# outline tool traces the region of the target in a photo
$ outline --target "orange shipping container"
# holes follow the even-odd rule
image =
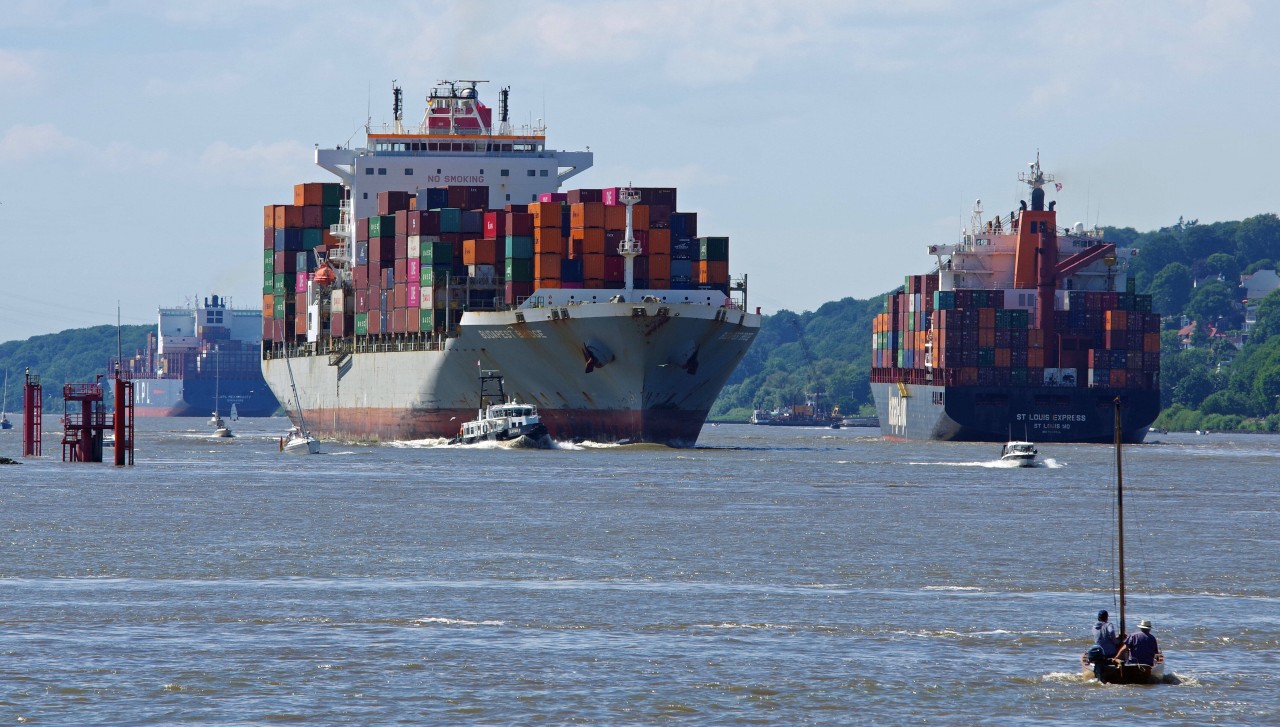
[[[591,228],[587,229],[575,229],[571,230],[571,239],[576,239],[581,241],[581,251],[583,255],[600,254],[605,254],[605,236],[603,228]]]
[[[276,205],[266,205],[264,208],[264,214],[263,223],[264,227],[275,227],[276,211]]]
[[[1044,348],[1039,348],[1037,349],[1030,349],[1027,353],[1027,364],[1029,368],[1044,368]]]
[[[497,241],[492,239],[470,239],[463,241],[463,247],[462,260],[464,265],[497,265]]]
[[[294,185],[294,199],[293,203],[295,206],[314,205],[323,205],[323,183],[302,183]]]
[[[602,203],[594,202],[585,202],[570,205],[571,227],[583,229],[590,228],[599,228],[603,230],[604,225],[605,207]]]
[[[658,287],[652,282],[656,279],[670,279],[670,257],[665,255],[652,255],[648,257],[649,263],[649,277],[651,282],[651,286]]]
[[[980,328],[985,328],[990,329],[995,327],[995,309],[991,308],[981,308],[979,311],[979,324]]]
[[[295,315],[294,324],[294,335],[306,335],[307,331],[307,316],[305,312],[303,313],[299,313]]]
[[[1106,326],[1107,330],[1122,331],[1127,330],[1127,312],[1123,310],[1108,310],[1106,313]]]
[[[648,231],[648,241],[646,251],[652,255],[669,255],[671,250],[671,235],[669,229],[654,229]]]
[[[274,226],[278,229],[290,229],[303,227],[302,217],[303,207],[288,205],[277,205],[275,208],[275,215]]]
[[[562,231],[557,227],[554,228],[549,227],[545,228],[535,228],[534,243],[534,247],[535,253],[552,253],[563,255],[565,251],[565,243]]]
[[[604,277],[605,264],[604,261],[605,257],[602,251],[598,253],[586,253],[582,256],[583,262],[583,275],[586,280],[593,280],[602,281]]]
[[[535,279],[544,280],[559,280],[561,275],[561,255],[557,253],[535,253],[534,258],[534,275]]]
[[[535,228],[542,227],[549,227],[560,228],[562,223],[562,204],[558,202],[537,202],[528,205],[528,212],[533,215],[533,224]]]
[[[607,230],[625,230],[626,207],[622,205],[606,206],[604,210],[604,228]]]
[[[1043,348],[1044,344],[1044,330],[1033,328],[1028,330],[1028,348]]]
[[[1011,357],[1009,348],[995,348],[995,366],[999,368],[1006,368],[1010,366]]]
[[[1125,388],[1127,385],[1127,373],[1126,369],[1110,369],[1110,383],[1113,388]]]
[[[1158,353],[1160,350],[1160,333],[1146,333],[1144,336],[1144,342],[1143,351],[1146,353]]]
[[[988,348],[995,346],[995,330],[991,328],[980,328],[978,332],[978,347]]]

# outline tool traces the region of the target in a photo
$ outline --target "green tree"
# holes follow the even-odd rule
[[[1206,370],[1202,369],[1198,369],[1188,372],[1174,387],[1173,398],[1175,403],[1179,403],[1191,408],[1196,408],[1209,396],[1215,391],[1215,383]]]
[[[1235,257],[1229,254],[1223,253],[1214,253],[1206,258],[1206,267],[1209,273],[1219,275],[1226,281],[1230,283],[1237,283],[1240,276],[1240,269]]]
[[[1280,220],[1273,212],[1248,218],[1240,222],[1237,228],[1235,238],[1237,259],[1249,261],[1280,257]]]
[[[1192,294],[1185,309],[1201,324],[1201,328],[1211,325],[1223,330],[1239,326],[1240,316],[1236,308],[1237,286],[1224,281],[1214,280],[1198,286]]]
[[[1275,270],[1276,266],[1273,260],[1269,258],[1266,258],[1249,264],[1241,273],[1245,275],[1250,275],[1261,270]]]
[[[1163,314],[1170,315],[1182,312],[1191,296],[1193,279],[1190,268],[1183,263],[1175,262],[1167,265],[1154,276],[1149,289],[1155,310]]]

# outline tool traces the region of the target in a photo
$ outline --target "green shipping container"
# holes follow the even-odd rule
[[[699,260],[706,261],[728,261],[728,251],[729,237],[701,237],[696,239],[699,245]]]
[[[424,241],[420,241],[419,260],[424,265],[449,266],[453,265],[453,244],[449,242],[433,241]]]
[[[322,226],[326,231],[331,225],[339,223],[341,218],[340,209],[336,206],[331,207],[327,206],[322,208]]]
[[[376,237],[393,237],[396,232],[394,215],[383,215],[369,217],[369,235],[371,238]]]
[[[420,331],[427,332],[446,329],[450,314],[449,310],[438,309],[423,309],[419,310],[420,326]]]
[[[356,335],[368,335],[368,313],[357,313],[355,316],[355,331]]]
[[[451,266],[444,265],[442,266],[425,266],[420,268],[419,285],[428,287],[444,285],[451,276],[452,270]]]
[[[532,282],[534,271],[533,261],[530,259],[507,258],[505,262],[505,278],[507,282]]]
[[[282,295],[278,293],[279,297],[274,302],[272,317],[277,320],[286,320],[286,303]]]
[[[273,249],[264,250],[264,271],[269,274],[274,273],[274,259],[275,253]]]
[[[438,211],[439,215],[440,233],[456,233],[461,232],[461,214],[462,210],[459,208],[440,208]]]
[[[534,254],[534,239],[530,236],[515,236],[507,235],[505,242],[505,257],[509,259],[513,258],[531,260]]]
[[[302,231],[302,242],[304,250],[310,251],[321,245],[323,241],[322,232],[319,228],[304,228]]]
[[[332,207],[336,209],[341,203],[343,186],[339,183],[324,183],[322,189],[322,204],[326,207]]]
[[[286,287],[285,276],[283,273],[274,275],[273,293],[276,295],[285,295],[287,291]]]

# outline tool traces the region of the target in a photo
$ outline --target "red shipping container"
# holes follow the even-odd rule
[[[398,283],[408,281],[407,259],[398,259],[393,262],[394,280]]]
[[[279,229],[293,229],[303,227],[303,207],[288,205],[277,205],[275,208],[275,217],[273,226]]]
[[[533,236],[533,215],[525,212],[510,212],[506,214],[506,235],[515,236]]]
[[[648,258],[648,276],[653,287],[658,287],[656,283],[660,279],[664,281],[669,281],[670,275],[670,257],[665,255],[653,255]]]
[[[402,210],[407,210],[409,206],[409,199],[410,193],[402,191],[389,191],[378,193],[377,198],[378,215],[390,215]]]
[[[395,247],[395,239],[392,237],[379,237],[369,239],[369,261],[371,264],[375,262],[389,262],[394,260]]]
[[[352,325],[348,324],[348,317],[340,313],[334,313],[331,318],[330,323],[330,333],[333,338],[342,338],[349,334],[347,332],[353,329]]]
[[[322,227],[322,208],[317,205],[308,205],[302,207],[302,227],[314,229]]]
[[[666,229],[669,227],[670,217],[672,210],[671,206],[660,204],[653,204],[648,206],[649,224],[650,229]]]
[[[294,199],[293,203],[295,206],[314,205],[318,206],[323,204],[323,183],[314,182],[312,183],[300,183],[294,185]]]
[[[267,341],[274,341],[274,331],[273,320],[265,315],[263,316],[262,323],[262,338]]]
[[[407,285],[402,283],[398,283],[394,285],[391,295],[391,304],[394,309],[402,309],[406,307],[407,303]]]
[[[505,301],[509,304],[516,304],[531,295],[533,291],[533,286],[532,282],[507,282],[505,285]]]
[[[274,272],[291,275],[297,271],[296,260],[296,252],[288,252],[278,251],[274,253]]]
[[[269,250],[274,248],[275,234],[275,228],[272,226],[264,227],[264,249]]]
[[[369,287],[368,267],[367,264],[358,264],[352,266],[353,274],[353,284],[356,290],[363,290]]]
[[[439,234],[440,229],[439,224],[439,213],[432,211],[423,211],[419,210],[408,214],[406,217],[407,221],[406,230],[408,235],[432,235]]]
[[[368,290],[358,289],[354,292],[355,300],[355,313],[367,313],[369,310],[370,292]]]
[[[607,230],[624,230],[626,222],[626,207],[621,205],[613,206],[604,206],[604,228]],[[634,215],[633,217],[633,226],[634,224]]]
[[[307,317],[306,313],[300,313],[295,315],[293,323],[293,331],[296,336],[304,336],[307,332]]]
[[[559,280],[561,273],[561,255],[557,253],[537,253],[534,257],[534,278],[543,281],[550,280]]]
[[[487,211],[484,215],[484,239],[495,240],[506,235],[506,226],[507,216],[505,213],[494,211]]]
[[[408,255],[408,237],[398,235],[394,237],[393,248],[395,259],[400,260],[407,259]]]
[[[497,241],[492,239],[473,239],[463,241],[462,263],[466,265],[497,265]]]
[[[566,195],[566,201],[572,204],[584,202],[602,202],[602,190],[598,189],[578,189],[570,190]]]
[[[616,282],[624,280],[624,258],[620,257],[606,257],[604,259],[604,280],[607,282]]]
[[[606,246],[605,231],[601,228],[592,228],[588,229],[572,229],[570,235],[571,239],[577,239],[581,241],[582,252],[586,255],[595,254],[603,254],[607,253]],[[616,244],[613,251],[616,255]]]
[[[659,255],[669,255],[671,251],[671,238],[670,229],[651,229],[646,232],[647,237],[645,250],[650,254]]]
[[[357,241],[367,241],[369,238],[369,223],[368,218],[358,218],[356,225],[356,235]]]
[[[284,341],[286,338],[285,334],[286,330],[286,320],[272,320],[273,331],[272,340],[277,341]]]

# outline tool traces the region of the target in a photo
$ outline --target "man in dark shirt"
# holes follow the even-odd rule
[[[1115,656],[1121,641],[1117,632],[1115,625],[1109,622],[1109,613],[1105,610],[1100,610],[1097,615],[1097,622],[1094,627],[1095,643],[1102,650],[1103,656],[1109,659]]]
[[[1144,618],[1139,625],[1140,632],[1128,636],[1116,655],[1122,662],[1135,664],[1154,665],[1156,655],[1160,652],[1157,640],[1151,633],[1152,623]]]

